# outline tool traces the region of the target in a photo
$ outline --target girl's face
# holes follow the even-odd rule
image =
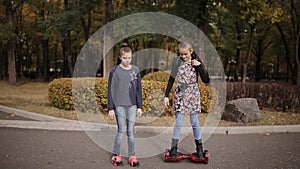
[[[130,52],[126,52],[124,53],[119,57],[121,61],[122,66],[127,67],[129,67],[131,63],[132,57],[132,53]]]
[[[191,55],[193,52],[194,51],[190,48],[186,47],[182,48],[179,48],[180,57],[182,58],[184,62],[188,62],[191,61],[192,57]]]

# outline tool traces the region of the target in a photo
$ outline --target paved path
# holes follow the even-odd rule
[[[86,168],[91,169],[96,168],[100,169],[113,168],[109,162],[110,154],[99,146],[84,132],[80,123],[76,121],[66,120],[37,114],[20,110],[0,106],[0,169],[30,169],[34,168],[45,169],[49,168],[58,169],[79,169]],[[300,164],[300,132],[299,125],[291,126],[269,126],[247,127],[218,127],[215,132],[204,144],[205,148],[210,150],[211,158],[208,165],[191,163],[187,161],[182,161],[178,163],[166,163],[163,159],[163,152],[154,156],[140,159],[141,164],[140,168],[174,169],[181,168],[220,168],[224,169],[241,168],[299,168]],[[181,151],[194,149],[194,142],[191,134],[184,138],[180,144]],[[141,127],[137,130],[137,137],[147,137],[160,130],[159,128],[145,128]],[[91,124],[87,126],[91,130],[98,128],[99,126],[95,124]],[[146,146],[145,151],[152,149],[154,147]],[[132,168],[125,164],[124,168]]]
[[[109,161],[110,153],[97,146],[83,131],[65,131],[47,130],[4,128],[0,128],[0,137],[1,141],[0,148],[0,168],[7,169],[66,169],[108,169],[113,168]],[[205,144],[205,148],[209,149],[211,157],[208,165],[198,164],[186,161],[182,161],[178,163],[168,163],[164,162],[162,153],[151,157],[139,159],[141,164],[140,168],[151,169],[179,169],[183,168],[194,169],[218,169],[242,169],[246,168],[257,169],[272,169],[276,168],[293,169],[299,168],[300,164],[300,133],[275,133],[270,135],[260,134],[247,134],[231,135],[217,134],[212,136]],[[184,149],[190,146],[194,146],[193,141],[191,136],[184,138],[180,145],[180,149]],[[123,168],[130,168],[125,158],[124,160],[125,164]]]

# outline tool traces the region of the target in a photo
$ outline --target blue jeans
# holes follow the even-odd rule
[[[173,130],[173,139],[178,139],[179,141],[180,137],[181,129],[183,125],[184,121],[184,117],[185,115],[181,113],[177,112],[176,113],[176,121]],[[194,114],[190,114],[190,123],[193,129],[194,139],[196,140],[200,140],[201,138],[201,133],[199,124],[198,119],[198,113],[192,113]]]
[[[128,156],[135,155],[134,144],[134,127],[136,116],[136,106],[125,106],[127,107],[119,106],[121,107],[116,107],[115,112],[116,119],[118,128],[117,133],[115,137],[114,143],[114,147],[113,154],[120,154],[120,148],[123,137],[123,136],[125,133],[125,128],[126,128],[128,143]]]

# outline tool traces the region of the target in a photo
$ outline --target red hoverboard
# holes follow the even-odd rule
[[[209,155],[208,150],[205,150],[203,153],[203,157],[201,158],[197,158],[194,154],[194,153],[189,154],[185,154],[181,153],[178,152],[177,157],[175,158],[170,157],[170,150],[168,149],[166,149],[165,154],[165,161],[168,162],[178,162],[185,159],[189,159],[193,162],[197,163],[201,163],[208,164],[209,159]]]

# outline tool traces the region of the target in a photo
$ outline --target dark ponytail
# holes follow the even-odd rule
[[[123,53],[132,52],[131,48],[129,47],[127,43],[122,43],[119,53],[117,63],[118,66],[121,62],[120,57],[120,55]]]

